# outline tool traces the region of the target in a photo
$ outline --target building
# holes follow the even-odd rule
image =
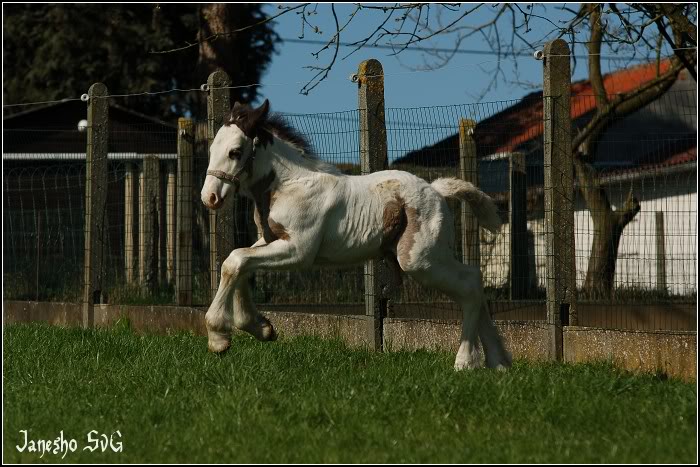
[[[5,279],[16,285],[18,297],[34,295],[23,289],[79,290],[83,261],[87,132],[87,104],[81,101],[66,101],[32,109],[7,116],[3,120],[3,227]],[[177,143],[177,127],[110,102],[109,112],[107,209],[105,221],[107,237],[106,262],[123,274],[125,249],[133,252],[138,230],[139,197],[137,183],[144,157],[153,154],[160,160],[161,190],[165,199],[167,183],[175,178]],[[74,292],[67,293],[68,298],[74,298]],[[44,282],[41,288],[34,282]],[[10,286],[6,291],[15,292]]]
[[[697,97],[695,81],[682,72],[679,78],[666,93],[657,100],[613,124],[599,139],[593,167],[613,206],[620,206],[631,190],[640,201],[641,210],[623,232],[616,268],[616,287],[647,290],[664,288],[670,295],[695,296],[697,288]],[[500,201],[503,209],[507,209],[508,169],[511,153],[524,153],[528,183],[528,219],[532,287],[544,285],[543,184],[543,100],[541,91],[528,95],[516,104],[503,108],[478,122],[474,133],[477,149],[480,187]],[[481,247],[487,285],[501,286],[508,281],[509,226],[505,224],[498,239],[484,238]],[[408,153],[393,163],[398,166],[407,164],[429,167],[458,165],[459,135],[453,134],[432,145]],[[578,286],[584,281],[591,249],[593,227],[590,214],[579,194],[576,204],[575,219],[577,270]],[[656,77],[657,64],[646,64],[605,75],[605,88],[611,94],[628,92]],[[593,116],[596,103],[590,82],[584,81],[571,84],[571,116],[574,132],[583,127]],[[658,241],[657,218],[663,224],[664,240]],[[657,70],[662,73],[668,66],[667,61]]]

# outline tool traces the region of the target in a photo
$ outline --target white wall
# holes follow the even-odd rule
[[[656,289],[656,238],[655,211],[664,211],[667,287],[671,294],[685,295],[697,292],[697,193],[690,193],[640,201],[641,210],[624,230],[621,240],[616,268],[615,287],[632,287],[650,290]],[[509,263],[509,225],[505,224],[495,237],[483,232],[481,245],[482,269],[485,286],[499,287],[507,284]],[[577,285],[581,287],[585,279],[590,254],[593,232],[591,217],[587,210],[577,210],[575,214],[575,228]],[[528,229],[534,236],[534,268],[539,286],[544,288],[545,268],[545,244],[543,219],[528,221]]]

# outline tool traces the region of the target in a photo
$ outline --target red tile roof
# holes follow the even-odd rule
[[[497,153],[514,151],[519,145],[540,135],[543,131],[543,102],[540,95],[537,99],[532,100],[530,104],[506,117],[512,124],[516,120],[519,131],[506,141],[501,140],[499,144],[493,152]],[[618,71],[604,76],[604,86],[609,95],[624,93],[636,89],[641,85],[657,77],[656,63],[650,63]],[[596,107],[594,91],[589,81],[582,81],[571,84],[571,118],[576,119],[591,111]],[[665,60],[660,63],[660,73],[666,72],[670,66],[670,60]],[[499,125],[503,123],[504,118],[500,117]]]

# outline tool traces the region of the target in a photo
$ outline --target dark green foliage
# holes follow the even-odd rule
[[[166,54],[155,54],[150,52],[172,49],[196,42],[200,28],[207,37],[208,21],[200,15],[203,5],[189,4],[10,4],[4,6],[3,104],[79,97],[95,82],[104,82],[112,94],[161,91],[173,88],[199,88],[210,72],[219,67],[227,71],[235,83],[257,83],[271,60],[278,37],[272,30],[269,23],[226,37],[223,51],[217,50],[215,58],[201,59],[198,46]],[[146,114],[172,120],[188,110],[200,114],[205,94],[196,92],[120,98],[114,102]],[[259,22],[263,17],[261,4],[229,4],[226,9],[225,26],[234,29]],[[232,98],[247,101],[256,99],[257,87],[232,91]]]

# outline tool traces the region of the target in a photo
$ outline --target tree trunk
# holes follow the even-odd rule
[[[620,222],[616,211],[591,211],[594,229],[592,245],[584,287],[589,299],[611,298],[614,287],[616,264],[621,237],[626,224]]]
[[[579,188],[591,215],[593,226],[593,237],[586,277],[583,288],[583,295],[596,299],[609,298],[613,295],[616,264],[621,237],[624,230],[640,210],[640,203],[633,195],[631,190],[625,203],[618,210],[613,210],[605,190],[601,187],[599,178],[590,164],[595,158],[599,138],[613,123],[639,110],[660,97],[671,87],[682,67],[679,59],[674,58],[668,71],[655,79],[626,94],[621,94],[611,98],[605,89],[600,60],[601,45],[604,25],[601,21],[602,6],[597,4],[581,5],[581,13],[588,11],[591,36],[587,46],[589,50],[589,78],[596,98],[596,114],[586,126],[573,140],[574,164]]]
[[[611,298],[613,293],[616,264],[621,237],[624,230],[640,210],[640,203],[633,195],[631,190],[625,203],[617,210],[612,209],[606,193],[601,186],[593,168],[583,162],[578,158],[573,158],[580,190],[589,209],[593,224],[593,239],[586,277],[583,289],[584,294],[590,299]]]

